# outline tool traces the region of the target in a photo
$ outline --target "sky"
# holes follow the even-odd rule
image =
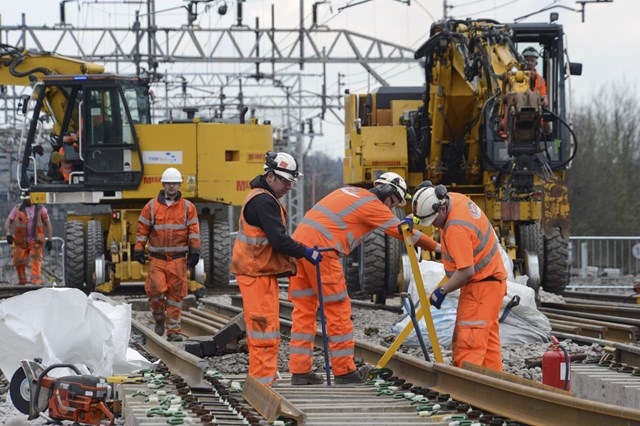
[[[583,63],[583,76],[571,78],[572,103],[591,102],[593,91],[619,85],[638,95],[640,88],[638,79],[640,27],[636,19],[640,16],[640,0],[623,0],[586,4],[584,23],[580,14],[567,9],[580,9],[580,5],[573,0],[448,0],[450,18],[488,18],[507,23],[517,18],[551,6],[556,8],[526,18],[521,22],[548,22],[550,11],[559,12],[559,22],[564,26],[570,61]],[[415,49],[425,41],[432,23],[443,17],[443,0],[372,0],[359,5],[360,0],[331,0],[318,6],[318,23],[326,25],[333,29],[346,29]],[[76,0],[66,4],[66,22],[76,26],[131,26],[136,9],[146,10],[146,1],[124,0]],[[18,25],[21,20],[21,14],[25,12],[27,25],[54,25],[59,22],[59,1],[47,0],[4,1],[0,7],[1,25]],[[277,27],[296,29],[300,22],[299,0],[246,0],[243,5],[245,23],[253,26],[257,16],[265,27],[271,23],[271,6],[275,5]],[[344,74],[342,89],[348,88],[353,93],[365,93],[377,85],[359,65],[345,65],[328,71],[328,92],[338,94],[337,72]],[[328,115],[320,127],[324,136],[314,137],[313,148],[339,158],[343,153],[343,127],[335,117]],[[214,0],[206,11],[201,4],[197,25],[227,28],[236,22],[236,0],[226,0],[228,10],[225,16],[218,15],[217,10],[224,0]],[[185,11],[179,8],[188,2],[182,0],[156,0],[157,25],[178,26],[185,24]],[[393,85],[422,85],[423,74],[417,66],[393,65],[382,69],[383,76]],[[310,26],[313,0],[304,0],[305,26]],[[318,87],[304,87],[308,90],[318,92]],[[307,67],[304,72],[314,72],[314,67]],[[291,71],[296,72],[299,68],[293,67]]]

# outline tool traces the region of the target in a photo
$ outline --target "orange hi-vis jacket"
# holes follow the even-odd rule
[[[189,253],[200,253],[201,246],[197,211],[193,203],[183,198],[179,192],[175,202],[167,206],[163,189],[157,198],[150,200],[143,209],[138,220],[135,250],[144,250],[145,244],[149,243],[148,249],[151,257],[167,260],[184,257]]]
[[[19,247],[26,249],[28,245],[28,231],[29,221],[25,206],[20,205],[16,207],[17,211],[14,234],[14,244]],[[34,207],[34,213],[35,219],[32,223],[32,226],[35,225],[35,230],[34,234],[36,243],[43,244],[45,239],[44,221],[41,212],[42,211],[40,206],[36,204]]]
[[[547,91],[546,82],[542,76],[536,71],[534,73],[535,80],[531,91],[538,91],[540,94],[540,96],[547,96]]]
[[[449,193],[449,203],[447,220],[442,230],[441,246],[442,250],[442,257],[446,275],[450,278],[456,270],[468,267],[473,265],[475,271],[469,282],[478,282],[488,279],[492,279],[496,281],[503,281],[508,277],[499,252],[497,237],[487,217],[471,199],[462,194],[456,193]]]
[[[296,271],[295,259],[275,251],[269,242],[266,233],[260,228],[249,224],[244,218],[244,209],[251,199],[260,194],[268,194],[276,200],[280,208],[282,222],[286,227],[287,213],[285,207],[268,191],[261,188],[253,188],[245,198],[240,214],[239,228],[234,245],[232,259],[231,272],[237,275],[243,275],[255,277],[262,276],[286,276],[295,275]]]
[[[400,221],[390,209],[380,201],[376,195],[365,189],[354,187],[344,187],[334,191],[325,197],[306,213],[304,218],[297,228],[295,234],[295,239],[306,246],[331,247],[343,255],[347,255],[357,247],[363,240],[367,233],[378,228],[383,230],[387,234],[398,239],[402,239],[402,235],[398,231],[397,227]],[[431,251],[435,249],[437,243],[419,231],[414,231],[412,238],[414,244]]]

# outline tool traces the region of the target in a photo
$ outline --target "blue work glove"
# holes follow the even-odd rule
[[[50,253],[52,249],[52,242],[51,240],[47,240],[45,243],[45,247],[47,251],[47,253]]]
[[[413,231],[414,222],[412,217],[406,216],[403,220],[402,219],[398,225],[398,231],[401,235],[402,233],[402,226],[403,224],[407,224],[409,227],[409,232]]]
[[[435,307],[436,309],[440,309],[442,303],[446,296],[446,291],[443,287],[439,287],[433,291],[430,297],[430,300],[431,306]]]
[[[304,258],[314,265],[316,265],[320,262],[322,261],[323,257],[321,253],[317,250],[313,248],[306,248]]]
[[[191,252],[193,253],[189,253],[188,257],[187,262],[188,267],[191,268],[195,267],[199,261],[200,257],[199,253],[195,253]]]
[[[135,250],[133,254],[133,260],[135,260],[139,262],[141,264],[145,264],[146,260],[145,258],[144,251],[142,250]]]

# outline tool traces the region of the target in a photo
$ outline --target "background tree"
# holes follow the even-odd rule
[[[306,211],[312,207],[315,203],[334,190],[343,186],[343,163],[342,158],[334,158],[330,157],[324,153],[315,151],[307,153],[304,160],[305,169],[304,171],[305,175],[303,180],[305,193],[304,207]]]

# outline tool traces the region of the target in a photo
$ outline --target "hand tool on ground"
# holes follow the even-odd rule
[[[422,334],[416,314],[415,307],[410,293],[401,293],[398,295],[402,298],[403,304],[407,312],[410,317],[412,323],[421,348],[426,361],[431,362]]]
[[[410,260],[412,272],[413,273],[420,302],[420,306],[416,316],[416,322],[424,317],[429,335],[435,362],[443,363],[443,358],[440,349],[434,324],[431,316],[429,299],[424,288],[417,257],[412,240],[412,234],[409,233],[409,225],[405,223],[401,223],[401,229],[406,249]],[[414,327],[413,323],[409,322],[395,340],[378,362],[375,368],[380,368],[384,367],[406,339]],[[447,279],[446,275],[435,288],[440,287]]]
[[[326,330],[326,320],[324,310],[324,306],[322,289],[321,276],[320,266],[321,262],[317,262],[316,267],[318,293],[319,307],[320,313],[323,342],[324,355],[326,375],[327,379],[327,386],[331,386],[331,376],[329,354],[327,333]],[[319,252],[333,251],[334,249],[330,247],[328,248],[318,248],[318,246],[313,247]]]
[[[518,295],[514,295],[512,299],[509,301],[504,310],[499,320],[499,322],[503,322],[508,316],[509,315],[512,308],[519,305],[520,301],[520,297]]]

